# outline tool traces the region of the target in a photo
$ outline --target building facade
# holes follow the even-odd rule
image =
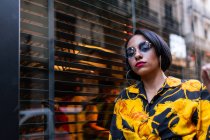
[[[183,0],[185,1],[180,1],[179,6],[182,10],[183,11],[182,15],[180,15],[182,23],[182,34],[185,38],[187,46],[188,60],[187,58],[188,67],[189,67],[196,70],[194,70],[197,75],[196,77],[199,78],[200,74],[199,75],[201,66],[205,64],[210,62],[210,46],[209,48],[210,42],[210,11],[208,7],[210,3],[210,1],[208,0]]]

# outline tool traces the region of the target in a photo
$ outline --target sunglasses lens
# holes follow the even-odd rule
[[[128,58],[130,57],[133,57],[136,51],[135,48],[131,47],[129,47],[128,49],[127,47],[126,54]]]
[[[144,42],[139,44],[139,50],[142,52],[146,52],[150,50],[151,46],[151,44],[147,41]],[[130,47],[126,49],[126,57],[129,58],[133,57],[134,56],[136,52],[136,48],[132,47]]]
[[[146,52],[151,48],[149,42],[143,42],[145,43],[141,43],[139,46],[140,51],[142,52]]]

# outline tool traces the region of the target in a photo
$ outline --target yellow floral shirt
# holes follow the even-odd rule
[[[198,139],[201,140],[210,139],[210,93],[207,92],[206,88],[203,84],[196,80],[191,80],[183,81],[179,79],[172,77],[168,77],[163,85],[159,90],[150,103],[148,103],[145,91],[142,83],[137,84],[129,87],[122,91],[120,95],[116,101],[110,131],[111,133],[110,138],[114,140],[121,140],[125,139],[130,140],[151,140],[168,139],[181,140],[179,139],[188,140]]]

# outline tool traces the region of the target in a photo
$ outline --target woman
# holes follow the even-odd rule
[[[115,107],[110,130],[111,134],[110,138],[114,140],[118,139],[120,140],[124,139],[135,140],[147,139],[151,140],[166,139],[187,139],[185,140],[197,139],[201,140],[210,138],[210,78],[207,72],[210,68],[210,63],[202,68],[202,77],[205,85],[196,80],[189,80],[185,81],[172,77],[167,77],[164,73],[170,66],[172,59],[170,49],[160,36],[153,32],[145,29],[141,29],[136,31],[132,37],[126,42],[126,60],[129,71],[129,76],[139,81],[138,83],[124,89],[116,100]]]

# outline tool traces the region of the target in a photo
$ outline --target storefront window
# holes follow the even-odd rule
[[[132,33],[132,29],[131,14],[129,10],[130,1],[126,0],[116,1],[99,1],[57,0],[53,2],[54,7],[52,12],[49,6],[51,1],[43,0],[21,0],[21,54],[20,52],[21,64],[20,113],[20,139],[34,138],[35,139],[49,139],[53,128],[48,124],[53,122],[54,126],[54,139],[69,139],[73,140],[84,139],[107,139],[109,126],[113,110],[114,100],[117,96],[125,83],[125,63],[123,47],[127,37]],[[53,41],[54,47],[50,45],[52,32],[54,33]],[[54,64],[53,68],[53,72],[51,72],[51,64]],[[53,21],[54,27],[52,28],[50,24]],[[53,11],[54,18],[51,17]],[[54,82],[49,80],[54,78]],[[53,53],[54,57],[49,56]]]

